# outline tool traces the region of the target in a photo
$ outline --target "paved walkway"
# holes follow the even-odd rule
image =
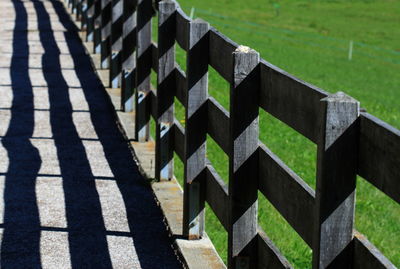
[[[172,248],[163,220],[162,214],[155,201],[150,188],[139,174],[127,144],[117,127],[112,107],[106,94],[94,72],[79,40],[75,26],[70,20],[61,2],[53,0],[33,1],[10,1],[0,0],[0,206],[1,268],[181,268]]]

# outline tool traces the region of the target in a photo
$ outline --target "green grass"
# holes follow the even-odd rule
[[[213,26],[236,42],[256,49],[264,59],[296,76],[329,92],[343,91],[357,99],[367,111],[394,126],[400,128],[400,36],[400,1],[388,0],[377,1],[371,0],[360,1],[284,0],[279,1],[280,10],[278,16],[273,5],[274,1],[264,0],[243,1],[235,0],[178,0],[187,14],[195,6],[195,17],[200,17],[210,22]],[[400,267],[400,206],[361,178],[357,179],[356,228],[367,236],[396,266]],[[315,188],[316,146],[311,142],[281,122],[260,110],[260,139],[290,167],[312,187]],[[260,203],[259,212],[259,222],[266,232],[295,268],[310,268],[312,253],[310,249],[263,196],[259,194]],[[222,258],[226,260],[227,243],[227,235],[209,208],[206,214],[206,229]],[[209,93],[221,103],[225,108],[229,109],[229,85],[210,67],[209,80]],[[228,180],[228,158],[210,137],[207,141],[207,156],[223,179]],[[177,49],[177,61],[184,70],[185,54],[181,49]],[[176,175],[179,180],[183,178],[183,167],[181,162],[176,161]],[[176,105],[176,117],[181,120],[185,117],[182,106]],[[350,40],[354,42],[353,59],[348,61],[348,49]]]

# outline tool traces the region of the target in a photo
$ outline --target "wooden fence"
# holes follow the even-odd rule
[[[101,67],[110,69],[110,87],[122,87],[121,106],[124,111],[134,111],[137,141],[147,141],[149,137],[149,121],[152,116],[156,123],[156,176],[159,181],[173,178],[173,157],[175,151],[184,164],[184,235],[190,240],[201,238],[204,231],[204,205],[208,203],[228,233],[228,268],[291,268],[286,259],[260,229],[257,222],[258,206],[257,202],[258,190],[265,196],[313,251],[313,268],[396,268],[370,243],[353,229],[355,205],[356,175],[361,176],[396,202],[400,203],[400,132],[371,115],[360,110],[359,102],[343,93],[329,94],[290,75],[262,59],[256,51],[238,45],[200,19],[191,20],[173,0],[156,1],[146,0],[69,0],[74,12],[82,21],[83,30],[87,30],[87,39],[94,42],[93,52],[101,54]],[[310,187],[259,140],[259,125],[258,114],[260,107],[318,145],[316,192]],[[229,186],[225,185],[206,157],[206,135],[211,136],[229,157]],[[208,95],[208,66],[213,67],[230,85],[230,112],[226,111],[217,101]],[[175,44],[187,52],[186,75],[175,62]],[[184,129],[174,116],[174,103],[175,97],[182,103],[186,112]],[[151,41],[151,20],[158,13],[158,43]],[[156,91],[151,87],[150,79],[151,68],[157,73]]]

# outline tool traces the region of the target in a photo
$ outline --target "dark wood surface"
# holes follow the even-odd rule
[[[228,233],[229,268],[291,268],[287,261],[269,239],[257,226],[257,196],[259,190],[265,196],[314,252],[313,268],[337,268],[350,264],[355,268],[395,268],[392,264],[362,236],[353,233],[355,176],[360,175],[395,201],[400,203],[400,131],[366,113],[359,114],[359,103],[343,94],[332,95],[291,75],[266,61],[259,58],[258,53],[239,45],[201,20],[191,20],[174,0],[153,1],[154,9],[159,10],[158,43],[151,43],[151,33],[150,22],[154,12],[151,0],[138,0],[137,3],[124,1],[124,19],[131,22],[123,30],[122,61],[127,74],[132,74],[131,87],[126,91],[122,89],[125,100],[136,89],[134,97],[136,132],[139,141],[147,141],[149,137],[149,120],[152,115],[157,121],[157,162],[158,179],[169,179],[173,177],[173,151],[185,164],[184,235],[190,239],[202,238],[204,227],[204,204],[206,200]],[[258,113],[259,107],[318,145],[317,184],[316,192],[309,186],[259,140]],[[231,86],[229,112],[207,93],[208,67],[214,68]],[[207,159],[206,138],[208,134],[229,157],[229,183],[225,184]],[[174,48],[177,43],[187,54],[185,73],[176,62]],[[175,96],[185,109],[185,127],[175,119],[174,108]],[[157,90],[152,91],[150,85],[150,68],[158,74]],[[94,31],[94,47],[98,47],[101,32]],[[166,176],[161,176],[161,169],[168,166]],[[137,47],[136,56],[127,60]],[[130,18],[136,10],[136,21]],[[166,130],[168,135],[161,137],[161,133]]]
[[[204,229],[205,183],[206,154],[207,118],[208,76],[208,38],[209,24],[201,20],[194,20],[189,23],[188,34],[187,69],[186,86],[185,135],[184,183],[184,195],[183,234],[191,239],[199,238],[203,237]]]
[[[234,268],[255,268],[257,265],[257,244],[256,240],[258,221],[258,154],[259,122],[258,115],[259,111],[258,102],[258,98],[259,86],[258,67],[260,59],[259,53],[247,47],[239,46],[231,56],[233,65],[231,71],[230,110],[229,161],[229,187],[230,209],[230,218],[228,234],[228,266]]]
[[[367,180],[398,203],[400,203],[400,131],[377,118],[367,113],[362,113],[360,119],[360,129],[358,153],[358,174]]]
[[[175,75],[174,71],[175,65],[175,15],[177,6],[175,2],[171,1],[163,1],[159,3],[158,22],[158,60],[157,83],[156,118],[156,178],[159,180],[170,180],[173,176],[173,161],[174,143],[173,136],[174,130],[173,126],[174,120],[174,107],[175,85]]]

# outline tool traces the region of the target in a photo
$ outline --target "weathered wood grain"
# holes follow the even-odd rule
[[[122,44],[122,64],[124,69],[132,69],[136,68],[136,56],[134,53],[137,46],[137,32],[136,28],[137,22],[137,15],[136,11],[137,5],[136,1],[121,0],[123,1],[123,21]]]
[[[122,45],[120,59],[122,65],[121,102],[121,107],[123,111],[128,112],[133,111],[135,103],[136,103],[134,90],[137,84],[136,81],[136,57],[135,53],[136,43],[136,7],[137,3],[134,1],[123,0],[123,12],[122,41]]]
[[[392,264],[383,254],[362,235],[357,232],[353,240],[354,246],[354,264],[353,268],[356,269],[396,269],[397,267]]]
[[[185,181],[184,190],[183,234],[190,239],[197,239],[203,237],[204,227],[204,208],[205,204],[204,189],[206,161],[207,110],[208,82],[208,40],[209,24],[201,20],[197,19],[189,23],[188,32],[189,38],[187,56],[187,86],[185,122],[185,146],[184,177]]]
[[[286,259],[280,252],[278,249],[262,230],[259,226],[258,231],[257,238],[258,258],[258,262],[257,269],[263,269],[267,268],[270,269],[291,269],[292,267]]]
[[[228,187],[221,178],[212,166],[211,164],[208,164],[206,170],[207,168],[206,175],[206,200],[210,207],[213,211],[222,225],[227,231],[229,228],[229,204]]]
[[[135,124],[135,136],[138,140],[140,142],[148,141],[150,134],[149,126],[150,116],[149,100],[148,95],[150,88],[150,78],[152,62],[151,47],[151,32],[152,34],[151,24],[153,12],[152,1],[150,0],[137,0],[136,23],[136,37],[137,41],[136,52],[136,86],[135,99],[136,103],[135,106],[136,110],[135,117],[136,115]]]
[[[124,20],[123,15],[123,0],[112,0],[112,9],[111,24],[112,22],[111,29],[111,47],[112,51],[120,51],[122,48],[122,44],[123,24]]]
[[[185,107],[186,107],[187,97],[187,83],[186,76],[183,70],[180,69],[179,65],[176,65],[175,70],[176,91],[175,94],[180,103]]]
[[[111,0],[112,4],[111,30],[110,35],[111,56],[110,59],[110,83],[112,88],[119,88],[121,85],[122,58],[122,45],[123,23],[124,18],[123,15],[123,0]]]
[[[260,66],[261,87],[260,96],[260,107],[288,125],[315,143],[317,143],[319,126],[321,122],[321,114],[319,110],[319,106],[320,100],[326,96],[325,92],[315,87],[296,78],[263,60]]]
[[[134,90],[136,83],[135,84],[136,74],[136,69],[130,70],[132,69],[124,69],[123,72],[122,82],[121,89],[121,109],[125,112],[131,112],[133,111],[135,102],[134,101]]]
[[[208,107],[208,126],[207,131],[209,135],[210,135],[226,154],[229,154],[229,129],[230,131],[229,122],[229,112],[224,108],[213,98],[209,96],[207,105]]]
[[[121,60],[122,52],[120,51],[113,51],[111,52],[110,61],[110,68],[109,77],[110,85],[108,85],[112,88],[119,88],[121,85],[121,73],[122,67]]]
[[[360,117],[360,129],[358,153],[358,174],[367,180],[398,203],[400,203],[400,131],[387,124],[375,117],[367,113],[362,113]]]
[[[176,40],[179,45],[183,50],[187,51],[189,48],[189,37],[188,32],[189,34],[188,28],[189,30],[189,24],[192,20],[184,13],[182,9],[178,8],[177,7],[176,20]]]
[[[184,133],[184,129],[180,123],[175,119],[174,122],[174,150],[178,156],[181,160],[183,163],[185,156],[185,152],[184,145],[185,147],[184,141],[185,137],[184,139],[185,134]]]
[[[294,172],[264,145],[260,145],[259,152],[259,189],[271,203],[303,239],[312,248],[314,210],[314,190],[310,187]]]
[[[112,1],[110,0],[101,0],[101,9],[102,7],[101,14],[101,68],[103,69],[107,69],[110,67],[111,47],[111,27],[112,21],[111,23],[112,15]],[[105,85],[108,87],[111,85]]]
[[[87,19],[88,5],[88,1],[86,0],[82,0],[80,4],[79,10],[79,19],[81,23],[80,27],[80,31],[83,32],[85,32],[87,27]]]
[[[101,39],[102,41],[101,34],[101,12],[102,8],[101,1],[103,0],[94,0],[94,23],[93,42],[93,53],[100,53],[101,51]]]
[[[121,103],[123,110],[130,111],[136,106],[136,137],[140,142],[149,139],[149,120],[152,115],[157,122],[157,155],[156,167],[161,179],[173,178],[173,151],[185,163],[184,234],[191,239],[201,238],[204,228],[204,204],[206,200],[228,233],[228,264],[230,268],[292,268],[285,258],[257,225],[257,193],[259,189],[309,246],[313,248],[313,268],[336,268],[343,264],[359,268],[395,268],[366,238],[357,233],[353,236],[355,177],[357,173],[400,204],[400,131],[366,113],[359,114],[358,102],[342,94],[330,95],[318,88],[300,80],[267,62],[259,59],[258,53],[237,44],[201,20],[192,20],[184,13],[175,0],[154,1],[148,0],[127,1],[119,0],[85,0],[89,9],[84,10],[83,0],[69,1],[77,17],[83,16],[88,41],[94,40],[94,52],[102,53],[102,66],[106,68],[107,54],[112,55],[110,81],[116,76],[113,70],[122,65],[124,74]],[[258,140],[258,111],[260,107],[318,145],[317,192],[311,188],[273,153]],[[227,187],[206,158],[206,137],[208,133],[229,157],[229,187]],[[231,84],[230,103],[230,113],[207,93],[209,65]],[[151,43],[151,19],[153,12],[153,6],[159,10],[159,44]],[[176,65],[174,47],[176,42],[187,54],[187,75]],[[174,97],[186,108],[185,130],[174,116]],[[150,76],[151,68],[158,74],[157,92],[151,89]],[[108,16],[108,4],[112,1],[114,7],[112,15]],[[138,88],[135,98],[132,97],[134,86]],[[104,50],[105,44],[113,49],[108,52]],[[112,22],[109,31],[107,21]]]
[[[229,174],[230,218],[230,225],[228,233],[228,267],[233,268],[257,268],[257,244],[256,240],[257,230],[258,201],[257,197],[258,191],[258,152],[257,154],[259,131],[258,117],[259,109],[258,103],[259,79],[259,72],[258,68],[260,57],[257,52],[247,47],[240,46],[232,53],[232,59],[230,101],[230,131]]]
[[[86,3],[86,10],[83,15],[85,16],[86,28],[85,27],[86,33],[86,37],[85,41],[89,42],[93,41],[94,22],[95,8],[94,3],[96,2],[93,0],[87,0]]]
[[[209,63],[223,78],[229,82],[232,82],[232,73],[233,63],[232,54],[238,46],[237,44],[213,28],[210,29],[210,35],[209,39],[210,43]]]
[[[159,2],[158,25],[158,61],[157,84],[157,98],[156,133],[156,176],[157,180],[169,180],[173,178],[173,151],[174,147],[173,134],[175,83],[175,76],[174,72],[175,64],[175,22],[176,4],[174,1],[167,0]]]
[[[356,125],[360,110],[359,102],[341,92],[338,92],[321,100],[321,105],[320,105],[322,117],[320,125],[318,148],[317,176],[314,220],[313,269],[325,268],[337,259],[350,261],[353,260],[352,252],[347,247],[352,240],[353,234],[357,163],[357,130]]]

